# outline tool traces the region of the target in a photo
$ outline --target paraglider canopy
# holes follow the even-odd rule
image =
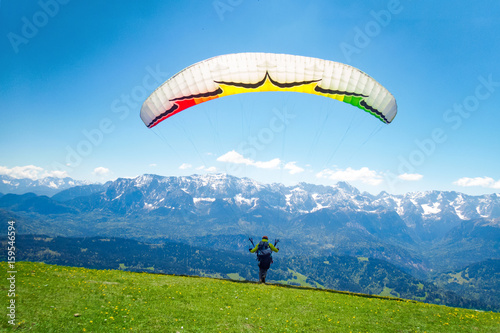
[[[250,92],[273,91],[292,91],[318,95],[327,97],[348,103],[369,113],[385,123],[390,123],[397,114],[397,106],[394,96],[384,87],[368,75],[360,70],[348,65],[331,61],[308,57],[282,54],[264,53],[240,53],[219,56],[202,61],[186,68],[166,81],[149,96],[142,106],[140,116],[147,127],[151,128],[175,114],[195,105],[218,98],[230,95]]]

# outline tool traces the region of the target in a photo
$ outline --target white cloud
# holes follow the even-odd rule
[[[422,179],[423,177],[423,175],[419,174],[410,174],[406,173],[398,176],[399,179],[409,181],[417,181]]]
[[[283,162],[279,158],[275,158],[268,161],[255,161],[251,159],[245,157],[236,151],[232,150],[221,156],[217,158],[217,161],[222,162],[238,164],[243,164],[249,166],[253,166],[257,168],[266,169],[278,169],[282,166]],[[289,171],[290,174],[294,174],[299,173],[304,171],[304,169],[296,165],[296,162],[289,162],[284,165],[283,168]]]
[[[267,169],[276,169],[280,167],[281,161],[279,158],[274,158],[274,159],[267,161],[256,161],[251,164],[252,165],[258,168]]]
[[[183,170],[188,169],[192,167],[192,165],[187,163],[184,163],[180,165],[179,168],[179,169]]]
[[[252,165],[254,162],[252,160],[244,158],[242,155],[237,152],[233,150],[217,158],[217,161],[231,163],[239,164]]]
[[[97,176],[105,176],[110,174],[110,170],[108,168],[102,167],[98,167],[94,169],[93,174]]]
[[[288,162],[284,167],[284,169],[289,170],[290,175],[291,174],[295,174],[300,173],[304,171],[304,169],[296,165],[296,162]]]
[[[6,175],[18,179],[26,178],[34,180],[43,178],[48,177],[52,177],[61,178],[68,177],[67,171],[48,171],[43,169],[43,168],[32,165],[16,167],[11,168],[0,166],[0,175]]]
[[[207,173],[208,172],[213,172],[211,173],[217,172],[217,171],[216,167],[212,167],[214,166],[206,168]]]
[[[158,165],[155,163],[153,163],[148,166],[152,167],[156,167]]]
[[[43,177],[50,176],[48,177],[63,178],[69,177],[66,171],[59,171],[58,170],[54,171],[48,172],[46,170]]]
[[[382,175],[366,167],[361,167],[363,168],[357,170],[350,167],[343,170],[341,169],[330,170],[332,169],[325,169],[316,174],[316,177],[328,179],[336,181],[360,181],[366,184],[372,185],[376,186],[382,183],[383,179]]]
[[[255,161],[244,157],[236,151],[232,150],[221,156],[217,158],[217,161],[222,162],[238,164],[243,164],[251,166],[254,166],[258,168],[269,169],[275,169],[280,167],[281,161],[278,157],[268,161]]]
[[[500,181],[495,181],[493,178],[489,177],[474,177],[476,178],[463,177],[452,183],[456,185],[464,187],[475,187],[473,186],[481,187],[497,189],[500,189]]]
[[[197,166],[196,170],[201,170],[199,171],[203,170],[209,172],[217,172],[217,168],[213,166],[209,167],[207,167],[203,165],[198,167]]]

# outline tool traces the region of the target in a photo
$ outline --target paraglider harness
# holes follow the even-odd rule
[[[260,241],[258,245],[257,254],[257,260],[264,265],[269,265],[273,263],[272,256],[272,250],[269,245],[268,242],[264,242]],[[279,239],[275,239],[274,245],[275,247],[279,243]],[[249,238],[249,240],[254,247],[255,247],[254,243],[252,238]]]

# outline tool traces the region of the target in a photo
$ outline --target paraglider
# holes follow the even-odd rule
[[[250,252],[253,253],[257,252],[257,257],[259,269],[259,283],[265,283],[266,281],[267,271],[269,270],[270,266],[273,262],[272,256],[272,252],[279,252],[279,248],[276,247],[279,241],[280,240],[275,240],[274,245],[268,241],[268,236],[263,236],[261,241],[256,245],[254,244],[252,238],[248,238],[254,247],[249,249]]]
[[[239,53],[217,56],[194,64],[184,69],[167,80],[150,95],[143,104],[140,113],[141,119],[148,128],[152,128],[168,118],[193,106],[222,97],[249,92],[284,91],[305,93],[326,97],[347,103],[360,109],[388,124],[392,122],[398,112],[395,97],[383,86],[367,74],[349,65],[332,61],[302,56],[267,53]],[[259,281],[265,284],[266,274],[272,261],[271,252],[278,252],[279,249],[269,242],[265,235],[258,244],[249,249],[251,253],[257,252],[259,261]]]
[[[140,113],[141,118],[147,127],[152,128],[164,120],[192,106],[214,99],[239,93],[270,91],[292,91],[318,95],[327,97],[348,103],[369,113],[387,124],[393,120],[397,112],[397,106],[394,96],[384,87],[364,72],[351,66],[337,62],[308,57],[282,54],[264,53],[240,53],[217,56],[197,63],[186,68],[166,81],[151,94],[143,104]]]

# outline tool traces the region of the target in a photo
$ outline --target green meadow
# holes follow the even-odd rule
[[[10,300],[8,296],[7,262],[0,262],[1,289],[4,294],[0,329],[4,331],[57,332],[500,332],[500,314],[421,303],[414,301],[282,285],[265,285],[241,281],[234,281],[200,277],[176,276],[129,272],[117,270],[98,270],[24,262],[16,263],[15,326],[9,325],[6,310]]]

